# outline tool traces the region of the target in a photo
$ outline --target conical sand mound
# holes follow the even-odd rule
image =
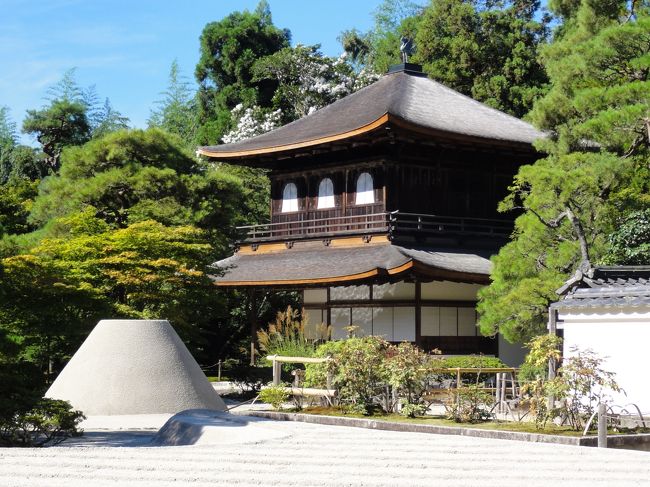
[[[174,413],[188,409],[207,409],[224,411],[226,407],[222,400],[214,390],[197,363],[167,320],[101,320],[63,370],[47,392],[46,397],[68,400],[73,406],[88,415],[116,415]]]

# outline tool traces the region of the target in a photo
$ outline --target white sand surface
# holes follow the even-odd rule
[[[392,432],[288,422],[267,422],[278,435],[259,435],[260,419],[245,419],[236,425],[215,426],[224,439],[223,443],[187,446],[148,446],[154,434],[145,430],[89,431],[87,437],[58,447],[41,449],[0,449],[0,486],[50,487],[67,486],[162,486],[181,485],[204,486],[380,486],[390,487],[435,486],[493,486],[516,487],[539,486],[650,486],[650,453],[428,434]]]

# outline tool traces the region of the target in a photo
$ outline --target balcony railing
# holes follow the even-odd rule
[[[505,220],[429,215],[394,211],[360,215],[355,215],[299,220],[287,222],[252,225],[237,227],[246,242],[256,242],[291,239],[301,239],[359,234],[387,233],[392,236],[403,236],[438,237],[449,235],[469,235],[500,238],[507,238],[512,230],[512,222]]]

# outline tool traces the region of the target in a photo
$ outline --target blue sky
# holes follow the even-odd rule
[[[20,126],[26,109],[42,107],[47,87],[57,82],[68,69],[77,67],[76,76],[80,86],[94,85],[101,99],[108,97],[115,108],[131,119],[131,125],[144,127],[151,108],[166,86],[170,63],[176,58],[184,74],[193,81],[193,71],[198,58],[199,36],[206,23],[221,19],[232,11],[256,8],[257,0],[0,0],[0,105],[8,106],[14,119]],[[278,27],[291,29],[293,43],[321,44],[324,54],[339,55],[340,47],[336,39],[341,31],[354,27],[362,31],[369,29],[373,22],[372,13],[382,0],[269,0],[274,22]]]

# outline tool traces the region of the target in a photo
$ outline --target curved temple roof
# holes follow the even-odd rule
[[[422,129],[439,133],[443,135],[468,137],[485,142],[497,142],[529,146],[537,139],[546,135],[526,122],[489,107],[428,78],[422,73],[404,70],[385,75],[376,82],[303,118],[264,134],[236,143],[214,146],[199,147],[198,153],[210,157],[224,159],[280,152],[345,139],[374,130],[389,123],[417,130]]]
[[[388,244],[338,248],[326,247],[318,242],[304,248],[285,250],[274,252],[240,252],[216,263],[212,266],[222,271],[222,275],[212,277],[217,286],[284,286],[325,285],[331,283],[350,283],[377,277],[396,277],[413,272],[433,277],[462,282],[487,283],[491,267],[489,259],[481,253],[444,249],[437,250],[412,248]]]

